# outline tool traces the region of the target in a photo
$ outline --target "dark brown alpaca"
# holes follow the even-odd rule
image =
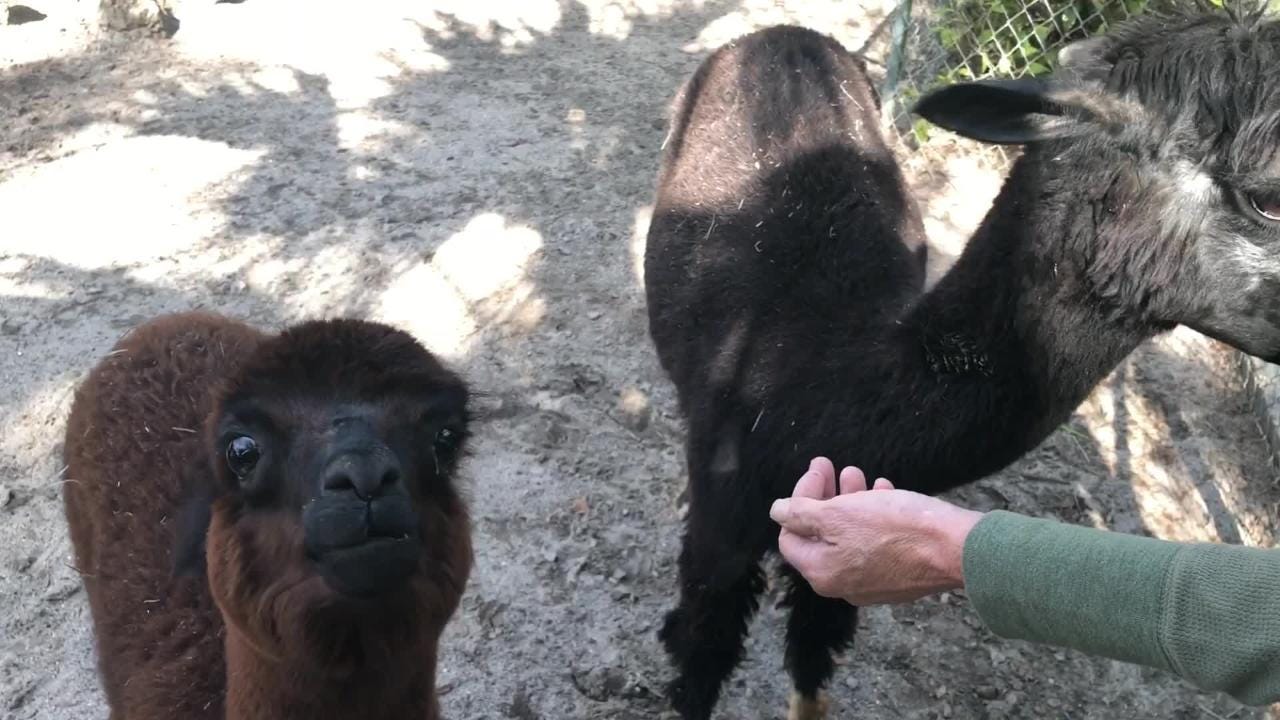
[[[406,334],[382,325],[350,320],[305,323],[273,337],[214,314],[164,316],[133,331],[94,369],[77,393],[67,428],[65,511],[94,619],[101,673],[113,719],[435,719],[440,715],[434,687],[439,636],[460,602],[472,562],[468,517],[452,479],[468,428],[466,385]]]

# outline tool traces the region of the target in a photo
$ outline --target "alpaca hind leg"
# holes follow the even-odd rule
[[[677,676],[668,687],[670,701],[684,720],[708,720],[717,701],[723,684],[741,659],[745,636],[765,583],[760,565],[761,551],[728,550],[721,539],[705,543],[697,541],[697,534],[687,533],[680,559],[680,603],[666,618],[660,637],[676,669]]]
[[[795,569],[784,563],[783,572],[790,583],[784,604],[790,607],[787,629],[786,665],[794,686],[787,720],[819,720],[826,716],[827,704],[824,689],[832,676],[835,668],[835,655],[851,646],[856,628],[856,608],[843,601],[819,596]]]

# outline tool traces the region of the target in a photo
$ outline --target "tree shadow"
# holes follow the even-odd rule
[[[635,15],[624,38],[596,34],[582,4],[564,1],[558,27],[515,51],[452,22],[449,36],[423,26],[423,40],[448,59],[448,70],[406,70],[390,80],[390,92],[356,112],[338,105],[326,76],[287,68],[266,83],[252,63],[191,63],[157,46],[93,51],[0,72],[1,120],[29,118],[4,146],[2,183],[13,181],[117,139],[179,137],[255,154],[255,161],[198,192],[217,224],[180,247],[125,262],[89,263],[73,247],[49,256],[3,251],[3,345],[6,367],[5,417],[30,428],[3,461],[16,498],[7,508],[14,534],[57,527],[15,583],[4,636],[23,639],[51,609],[41,583],[74,598],[75,577],[63,562],[56,448],[72,385],[129,326],[158,312],[206,307],[273,328],[310,315],[387,316],[387,288],[404,286],[400,313],[429,328],[440,309],[416,287],[422,278],[467,282],[439,267],[491,234],[482,217],[535,234],[538,246],[514,275],[490,290],[462,292],[462,310],[476,329],[449,359],[490,397],[472,468],[479,565],[463,611],[451,628],[442,675],[451,716],[485,716],[495,711],[494,699],[538,687],[533,703],[549,717],[627,716],[636,704],[650,715],[665,668],[648,627],[669,600],[664,568],[675,555],[674,531],[654,539],[652,527],[674,527],[680,470],[677,422],[666,413],[668,392],[649,350],[642,293],[636,281],[633,242],[652,188],[670,95],[699,58],[682,51],[710,21],[739,4],[719,1],[664,16]],[[21,715],[69,712],[49,693],[74,681],[44,668],[16,670],[3,705]],[[47,628],[46,640],[83,662],[85,637]],[[32,226],[20,247],[40,245],[40,228]],[[495,635],[521,638],[495,654]],[[93,716],[101,705],[86,705],[74,713]],[[84,613],[61,614],[83,628]],[[584,676],[607,666],[609,677]]]
[[[1141,470],[1132,470],[1116,479],[1127,482],[1143,510],[1143,526],[1150,534],[1179,539],[1271,546],[1276,542],[1276,519],[1273,512],[1280,494],[1271,482],[1265,442],[1258,429],[1248,395],[1237,374],[1235,352],[1216,342],[1181,331],[1176,336],[1147,345],[1132,364],[1128,380],[1132,392],[1113,397],[1134,420],[1131,432],[1144,432]],[[1117,407],[1117,425],[1122,411]]]
[[[4,510],[33,536],[15,544],[38,555],[20,581],[0,585],[16,595],[0,626],[0,637],[63,643],[67,668],[82,672],[86,635],[61,634],[57,627],[88,621],[45,599],[71,588],[56,498],[56,446],[70,386],[130,325],[156,312],[206,307],[273,327],[316,314],[393,318],[428,336],[441,320],[440,296],[422,291],[428,283],[445,283],[470,329],[448,358],[488,397],[471,469],[479,564],[462,612],[448,630],[441,679],[450,716],[481,718],[518,705],[541,717],[657,717],[666,707],[659,690],[669,671],[652,635],[673,597],[679,519],[676,499],[683,488],[682,428],[672,391],[652,354],[637,263],[671,96],[704,55],[684,50],[714,21],[747,5],[736,0],[673,5],[669,13],[635,13],[617,37],[595,31],[588,4],[563,0],[556,28],[514,45],[447,14],[419,27],[422,42],[447,61],[447,69],[404,69],[388,81],[389,91],[361,108],[343,107],[325,75],[289,67],[265,79],[253,63],[192,61],[150,45],[142,49],[96,48],[76,56],[0,71],[0,123],[14,129],[0,144],[0,184],[121,136],[187,138],[256,155],[254,162],[199,192],[215,222],[198,238],[160,257],[100,266],[36,254],[1,254],[0,306],[0,376],[6,386],[0,417],[33,428],[0,459],[16,499]],[[1085,520],[1091,507],[1071,486],[1076,479],[1110,477],[1101,452],[1078,419],[1018,468],[964,491],[982,503]],[[724,712],[745,717],[785,705],[786,682],[778,666],[780,633],[756,632],[752,657],[726,696]],[[95,681],[19,665],[0,702],[18,715],[98,716],[96,698],[69,710],[56,699]],[[875,677],[877,663],[898,653],[876,643],[916,649],[903,630],[878,623],[867,651],[851,655],[850,675]],[[895,698],[889,681],[838,688],[838,706],[871,708]],[[515,269],[474,288],[458,258]],[[956,646],[941,662],[961,663],[974,632],[952,617]]]

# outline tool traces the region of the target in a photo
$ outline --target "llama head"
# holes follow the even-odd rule
[[[341,320],[301,324],[263,342],[227,386],[216,391],[217,401],[205,432],[215,485],[209,508],[204,552],[210,589],[229,626],[268,656],[299,655],[332,666],[365,661],[442,624],[457,604],[470,562],[466,514],[452,478],[468,432],[466,385],[405,333],[375,323]]]
[[[1021,196],[1037,215],[1036,233],[1062,238],[1052,262],[1074,263],[1095,297],[1120,313],[1158,326],[1187,325],[1267,360],[1280,361],[1280,58],[1280,21],[1235,6],[1233,11],[1188,8],[1134,19],[1105,35],[1068,46],[1059,54],[1059,68],[1047,79],[994,80],[950,85],[923,97],[915,111],[936,124],[982,142],[1029,145],[1020,163],[1035,186]]]

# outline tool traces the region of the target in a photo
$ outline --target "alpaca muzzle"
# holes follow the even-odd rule
[[[421,549],[418,521],[407,494],[401,493],[366,500],[349,491],[342,493],[328,493],[304,506],[302,518],[306,553],[331,588],[341,594],[354,597],[371,598],[400,588],[416,570]]]

